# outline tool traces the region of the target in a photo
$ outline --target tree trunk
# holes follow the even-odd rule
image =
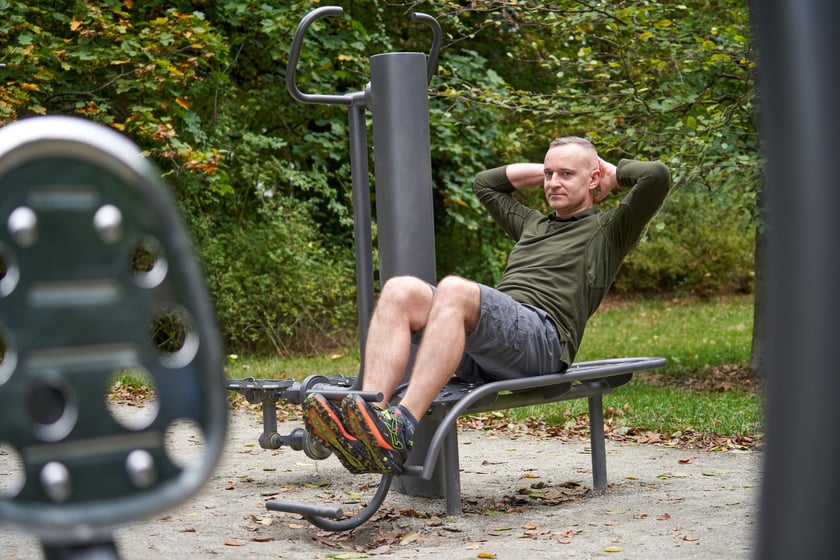
[[[750,362],[749,366],[751,378],[764,378],[764,364],[766,352],[766,276],[765,272],[766,238],[764,218],[764,187],[762,178],[757,186],[756,195],[756,200],[758,216],[758,223],[756,231],[754,255],[755,264],[754,305],[754,315]]]

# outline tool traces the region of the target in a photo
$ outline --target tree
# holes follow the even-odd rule
[[[746,5],[740,0],[694,0],[686,5],[642,1],[490,0],[484,2],[367,0],[343,2],[347,16],[316,21],[301,55],[299,78],[307,91],[326,93],[357,91],[369,80],[369,56],[382,52],[430,49],[429,29],[410,21],[410,11],[424,11],[438,18],[444,30],[444,46],[430,92],[436,230],[440,273],[457,273],[491,283],[502,273],[509,243],[491,223],[470,189],[476,171],[506,161],[540,159],[550,137],[566,132],[590,136],[609,159],[630,155],[667,161],[680,188],[653,224],[647,239],[629,259],[615,287],[620,291],[673,290],[703,294],[722,289],[750,290],[757,154]],[[241,0],[148,0],[21,2],[0,1],[0,60],[8,65],[0,82],[0,125],[29,115],[59,113],[86,116],[128,134],[158,165],[175,191],[196,239],[230,346],[262,351],[310,349],[353,325],[352,247],[353,239],[346,118],[340,108],[298,104],[285,91],[285,66],[294,29],[315,3],[299,0],[270,4]],[[714,259],[698,259],[697,253],[716,255]]]

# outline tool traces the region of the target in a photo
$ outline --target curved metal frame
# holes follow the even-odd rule
[[[298,64],[305,34],[314,21],[323,17],[344,15],[343,8],[336,6],[323,6],[308,13],[300,22],[294,35],[286,70],[286,83],[288,91],[294,99],[302,103],[317,104],[352,105],[355,100],[353,95],[317,94],[304,93],[299,88],[296,81]],[[427,79],[430,84],[435,72],[442,43],[442,30],[436,19],[430,15],[420,12],[414,12],[411,16],[412,21],[426,24],[432,29],[433,39],[427,66]]]

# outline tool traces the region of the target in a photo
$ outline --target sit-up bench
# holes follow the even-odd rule
[[[667,361],[663,358],[643,358],[610,359],[577,363],[562,373],[475,385],[452,382],[441,391],[423,421],[405,472],[399,482],[410,489],[413,480],[424,481],[440,476],[448,515],[455,515],[461,512],[460,468],[456,419],[464,415],[584,398],[588,399],[593,489],[602,492],[607,486],[605,440],[602,396],[629,381],[634,373],[663,367]],[[228,388],[245,395],[249,402],[262,404],[264,425],[259,441],[264,448],[275,449],[285,446],[304,451],[312,459],[325,459],[330,453],[311,440],[303,428],[297,428],[288,436],[277,434],[276,403],[279,399],[300,404],[308,393],[317,392],[337,401],[353,390],[356,379],[339,376],[328,377],[315,375],[301,382],[246,379],[227,380]],[[367,521],[380,507],[390,489],[394,476],[383,475],[379,488],[364,509],[347,519],[340,508],[299,503],[268,501],[266,507],[272,510],[298,513],[317,526],[328,530],[339,531],[352,529]],[[381,398],[380,394],[362,393],[366,399],[373,401]]]
[[[428,481],[433,476],[437,459],[441,454],[447,513],[456,514],[461,512],[460,487],[460,467],[458,458],[457,419],[463,415],[501,410],[583,398],[588,399],[593,487],[598,492],[607,488],[605,440],[602,396],[631,380],[633,372],[662,368],[666,363],[665,358],[620,358],[576,363],[563,373],[495,382],[474,386],[454,383],[447,386],[436,400],[430,413],[433,417],[443,415],[428,444],[428,451],[422,464],[411,467],[408,472]]]

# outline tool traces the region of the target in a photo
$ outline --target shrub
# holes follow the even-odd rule
[[[615,282],[614,290],[619,293],[646,293],[666,291],[705,296],[721,293],[747,293],[752,290],[754,279],[754,251],[755,229],[751,217],[730,202],[724,201],[725,197],[687,187],[674,192],[659,215],[653,220],[646,235],[640,243],[628,256]]]
[[[346,249],[328,246],[317,230],[305,205],[280,197],[265,200],[255,215],[220,218],[221,212],[195,217],[192,225],[222,328],[225,344],[234,351],[261,354],[279,354],[321,352],[333,347],[346,347],[356,332],[355,287],[352,258]]]

